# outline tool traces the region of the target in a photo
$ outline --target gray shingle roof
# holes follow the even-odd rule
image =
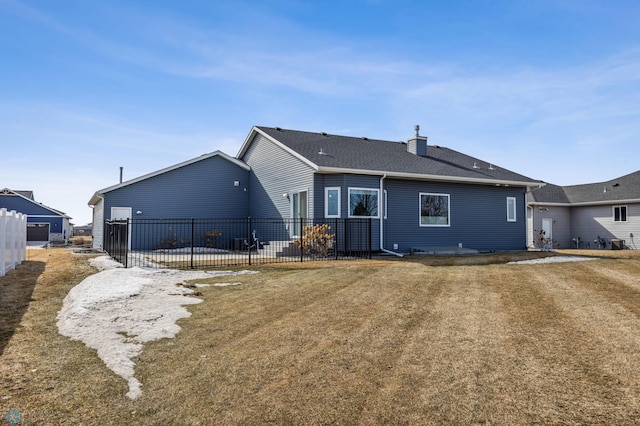
[[[329,168],[374,171],[391,174],[411,174],[450,178],[474,180],[487,180],[499,182],[513,182],[531,184],[534,180],[484,161],[441,146],[428,145],[427,157],[418,156],[407,151],[407,143],[364,138],[264,127],[256,127],[258,129],[321,168]]]
[[[555,203],[570,204],[615,202],[625,200],[636,200],[640,199],[640,171],[635,172],[609,181],[595,183],[567,186],[563,187],[549,184],[543,187],[531,191],[529,201],[539,203]]]

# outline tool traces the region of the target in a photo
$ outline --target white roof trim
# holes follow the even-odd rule
[[[570,203],[562,203],[542,202],[528,202],[527,204],[530,206],[544,206],[563,207],[570,207],[573,205]]]
[[[368,170],[343,168],[329,167],[318,167],[317,171],[321,173],[345,173],[367,175],[375,175],[377,176],[386,174],[388,178],[414,179],[417,180],[430,180],[448,182],[465,183],[494,185],[504,185],[526,187],[537,187],[541,183],[532,181],[530,182],[474,178],[451,176],[434,175],[414,173],[410,173]]]
[[[532,206],[560,206],[571,207],[592,206],[596,206],[609,205],[613,206],[616,205],[631,204],[640,203],[640,199],[626,199],[624,200],[619,200],[597,201],[588,202],[570,203],[572,202],[566,203],[538,202],[529,202],[528,204]]]
[[[314,163],[305,157],[283,144],[276,139],[272,137],[255,126],[254,126],[243,144],[237,155],[237,158],[240,159],[246,152],[249,146],[253,140],[256,133],[258,133],[270,141],[296,158],[300,160],[311,167],[317,171],[319,167]]]
[[[243,162],[220,151],[216,149],[216,151],[167,167],[138,177],[100,190],[98,190],[92,199],[93,200],[96,195],[100,195],[153,177],[181,168],[194,163],[218,156],[246,170],[250,170],[249,166]]]

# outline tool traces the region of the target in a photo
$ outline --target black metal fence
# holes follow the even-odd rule
[[[371,257],[372,235],[371,219],[251,219],[136,219],[105,221],[103,247],[113,258],[127,267],[138,266],[149,267],[165,267],[181,269],[192,269],[280,262],[352,259]]]

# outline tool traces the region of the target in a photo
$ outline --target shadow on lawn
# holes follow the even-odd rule
[[[0,278],[0,356],[2,356],[5,348],[11,339],[17,327],[19,327],[24,314],[27,310],[32,299],[32,295],[39,276],[42,274],[45,268],[45,263],[37,261],[25,261],[15,269],[11,270],[4,276]]]

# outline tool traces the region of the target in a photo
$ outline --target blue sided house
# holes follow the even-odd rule
[[[96,192],[88,203],[94,210],[94,245],[102,245],[104,220],[129,217],[170,218],[204,217],[209,218],[306,218],[320,220],[370,218],[373,250],[403,253],[443,247],[464,247],[483,251],[522,250],[527,248],[527,194],[530,188],[539,187],[542,183],[490,163],[441,146],[427,144],[427,137],[419,135],[417,125],[415,134],[407,143],[267,127],[253,127],[235,158],[217,151]]]
[[[32,191],[23,191],[11,190],[6,188],[0,191],[0,208],[4,208],[8,210],[13,210],[27,215],[27,241],[40,242],[46,243],[51,242],[66,242],[68,238],[72,236],[71,230],[70,217],[64,213],[42,204],[35,201],[34,196]]]

